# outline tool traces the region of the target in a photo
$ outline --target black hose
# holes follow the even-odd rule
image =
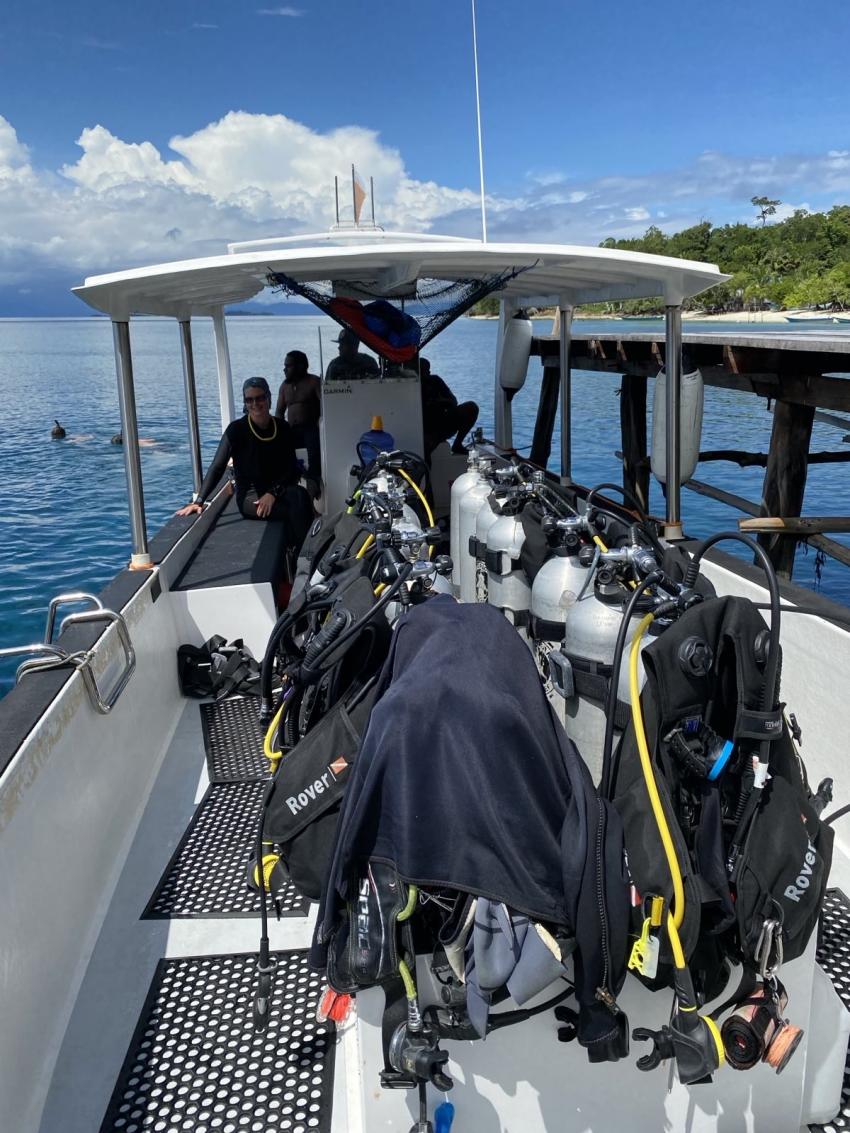
[[[770,636],[770,646],[765,667],[762,710],[769,713],[773,710],[778,692],[776,685],[779,661],[780,616],[781,602],[778,582],[774,567],[764,549],[754,540],[739,532],[721,532],[706,539],[698,546],[685,573],[684,586],[689,589],[694,588],[699,572],[700,563],[706,551],[719,542],[729,540],[741,542],[753,551],[760,563],[767,577],[770,599],[769,608],[771,613]],[[762,754],[766,763],[769,750],[769,739],[761,743]]]
[[[612,490],[617,492],[622,495],[625,501],[632,504],[642,521],[646,522],[648,518],[643,506],[632,492],[628,489],[612,482],[604,482],[591,489],[586,498],[586,504],[588,511],[592,507],[594,494],[603,490]],[[605,510],[603,507],[598,510]]]
[[[639,600],[645,591],[664,577],[659,569],[650,573],[636,587],[625,606],[615,645],[605,709],[606,713],[606,723],[603,747],[603,757],[600,784],[600,792],[604,798],[610,799],[613,782],[612,756],[618,693],[619,678],[629,623]]]
[[[830,825],[835,821],[850,812],[850,803],[843,806],[822,820],[824,822]]]

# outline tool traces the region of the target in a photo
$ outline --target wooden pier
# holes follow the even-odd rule
[[[850,566],[850,549],[823,533],[848,530],[848,516],[801,518],[808,464],[850,462],[850,450],[820,453],[809,452],[814,418],[848,429],[844,441],[850,440],[850,334],[723,333],[683,334],[683,373],[699,369],[705,384],[754,394],[774,404],[773,429],[768,453],[750,453],[732,449],[700,452],[700,461],[731,460],[742,466],[757,464],[766,467],[761,500],[758,504],[692,479],[684,486],[738,508],[754,519],[741,521],[742,528],[758,534],[781,577],[791,578],[796,543],[803,540]],[[649,486],[649,461],[647,453],[647,378],[655,376],[664,365],[665,341],[655,333],[615,332],[583,336],[576,326],[570,344],[570,369],[622,374],[620,414],[623,484],[646,504]],[[559,387],[559,340],[540,336],[532,341],[532,353],[543,360],[544,374],[531,454],[531,460],[545,466],[549,459]]]

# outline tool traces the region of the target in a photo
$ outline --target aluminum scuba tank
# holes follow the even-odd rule
[[[525,534],[520,515],[521,507],[516,507],[512,514],[501,514],[489,528],[485,556],[487,584],[487,601],[501,610],[523,638],[527,639],[526,630],[531,602],[531,586],[521,564],[520,557],[525,538]]]
[[[480,508],[476,516],[474,542],[471,546],[471,552],[475,561],[474,600],[478,602],[488,602],[488,577],[485,557],[487,550],[489,533],[500,517],[500,513],[493,508],[493,496],[492,491]]]
[[[568,611],[563,642],[560,648],[570,663],[574,694],[563,701],[563,719],[566,732],[578,748],[597,785],[601,776],[606,717],[605,702],[616,642],[623,616],[622,600],[625,592],[610,569],[602,568],[597,573],[593,588],[582,600],[574,603]],[[630,620],[618,684],[618,701],[625,705],[630,704],[628,652],[631,641],[643,615],[637,612]],[[642,687],[644,677],[643,666],[639,664],[639,682]],[[641,649],[652,639],[645,635]],[[619,710],[621,726],[624,722],[623,708]]]
[[[467,470],[452,483],[450,509],[450,552],[453,564],[451,580],[455,594],[459,593],[460,577],[460,504],[465,495],[482,480],[480,451],[474,445],[470,450]]]
[[[555,690],[549,677],[548,654],[563,641],[568,613],[589,581],[594,551],[592,547],[582,543],[577,535],[571,534],[561,540],[536,575],[531,588],[529,618],[529,639],[536,662],[544,678],[547,696],[560,719],[564,720],[564,700]]]
[[[475,552],[477,545],[474,541],[475,537],[477,516],[480,509],[485,505],[492,488],[489,477],[492,470],[492,461],[483,458],[479,463],[478,479],[462,496],[458,509],[457,542],[455,551],[454,528],[451,539],[453,567],[458,566],[458,596],[461,601],[475,602]]]

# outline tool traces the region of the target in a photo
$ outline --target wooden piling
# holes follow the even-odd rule
[[[622,378],[620,397],[620,413],[622,456],[622,470],[623,487],[635,495],[645,511],[648,511],[649,491],[649,462],[647,456],[647,425],[646,421],[647,379],[643,376],[624,374]]]
[[[808,465],[808,452],[814,418],[814,407],[778,400],[775,405],[772,431],[761,501],[760,516],[797,517],[801,515]],[[764,546],[780,577],[791,579],[797,539],[793,536],[765,535],[759,537],[759,542]]]
[[[541,388],[530,456],[531,462],[542,468],[547,467],[551,453],[553,433],[559,398],[560,376],[560,368],[557,358],[554,360],[547,358],[544,363]]]

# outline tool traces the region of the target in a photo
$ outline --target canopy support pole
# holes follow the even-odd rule
[[[560,395],[561,457],[561,471],[560,480],[562,485],[572,484],[571,467],[571,387],[570,348],[573,307],[562,303],[559,307],[559,349]]]
[[[681,408],[682,348],[682,309],[680,304],[665,306],[666,322],[665,334],[666,338],[665,360],[666,388],[666,509],[664,537],[668,540],[683,539],[681,512]]]
[[[119,403],[123,440],[123,450],[127,483],[132,539],[131,569],[146,569],[152,566],[148,549],[135,398],[129,328],[129,321],[113,321],[113,337],[118,385]]]
[[[225,318],[223,308],[219,308],[212,314],[217,367],[221,415],[222,433],[235,417],[235,406],[233,394],[231,363]]]
[[[194,492],[199,493],[202,481],[201,446],[197,402],[194,361],[192,344],[191,323],[189,319],[179,321],[183,370],[187,412]]]

